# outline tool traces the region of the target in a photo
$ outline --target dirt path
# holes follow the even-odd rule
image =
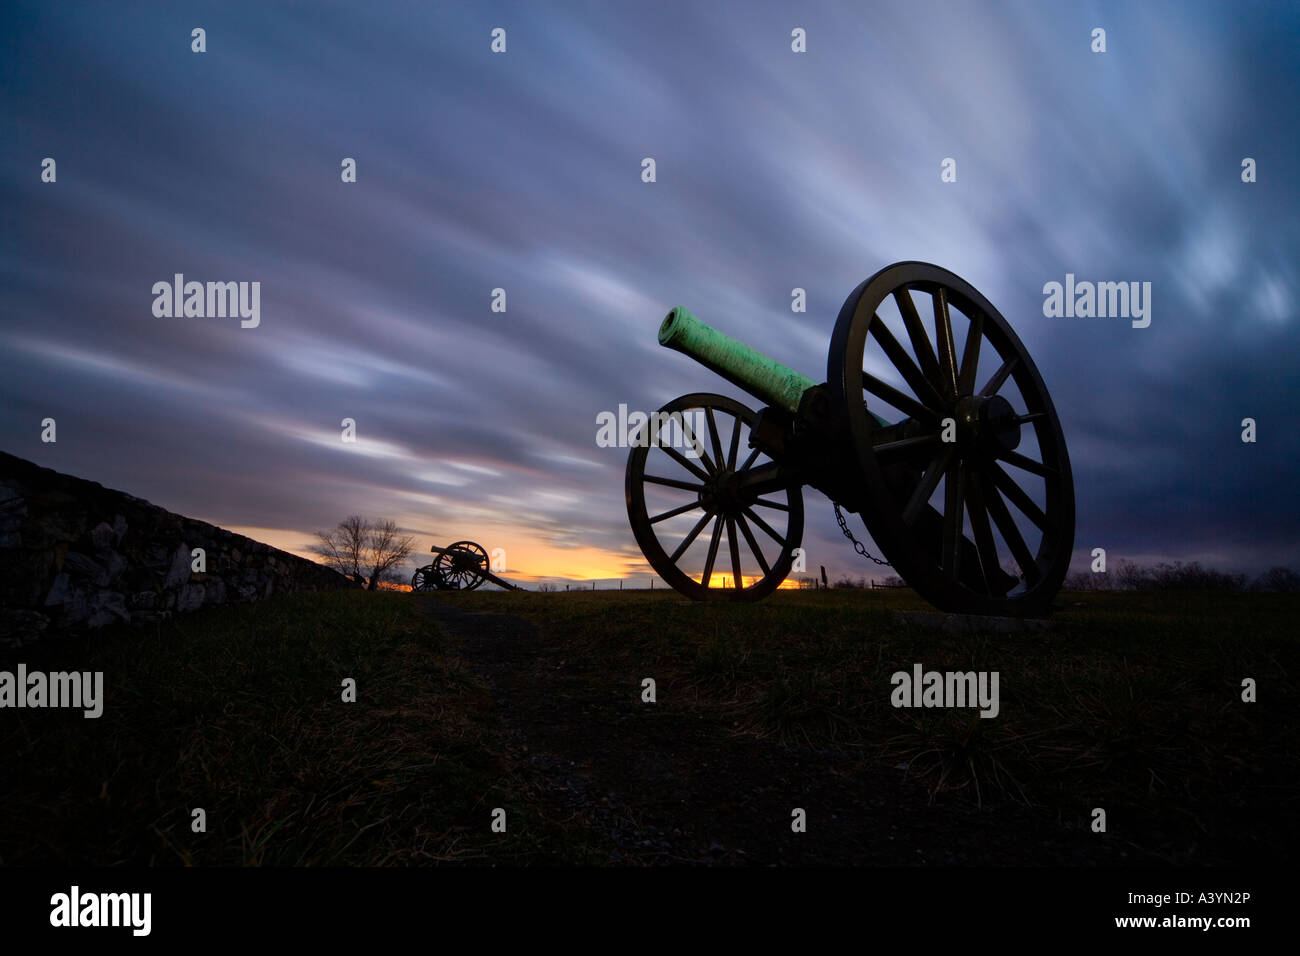
[[[893,768],[846,772],[836,754],[737,734],[725,721],[696,712],[686,703],[642,703],[635,691],[610,680],[595,661],[576,660],[556,636],[517,616],[464,612],[422,595],[415,597],[424,612],[446,630],[459,654],[488,687],[505,728],[508,762],[535,786],[549,812],[584,829],[583,840],[609,862],[642,864],[1041,865],[1126,864],[1140,862],[1105,837],[1064,829],[1042,812],[1013,804],[981,809],[952,802],[930,807],[925,791]],[[791,832],[792,809],[806,810],[807,832]]]

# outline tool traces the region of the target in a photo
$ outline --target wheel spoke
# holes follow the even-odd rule
[[[1045,478],[1055,476],[1057,472],[1056,469],[1043,463],[1037,462],[1017,452],[1011,451],[1002,451],[997,455],[1000,459],[1027,471]]]
[[[743,515],[737,515],[736,520],[740,527],[742,533],[750,549],[757,561],[765,577],[770,573],[770,569],[765,559],[762,551],[759,547],[748,525],[745,521]]]
[[[923,403],[936,408],[943,404],[937,391],[893,335],[878,314],[872,316],[868,331],[874,336],[896,369],[900,372],[919,400]]]
[[[733,517],[728,516],[726,520],[726,529],[732,566],[733,580],[733,586],[737,589],[743,588],[743,583],[739,547],[736,532],[736,524]]]
[[[972,317],[968,331],[958,376],[958,394],[964,396],[973,392],[976,379],[978,362],[983,331],[983,314],[977,311]]]
[[[1006,590],[1001,588],[1000,578],[1002,574],[995,541],[990,527],[988,513],[985,506],[980,476],[976,474],[966,485],[967,509],[970,516],[981,572],[986,588],[991,595],[998,594],[1005,596]]]
[[[718,550],[723,522],[722,516],[718,515],[715,520],[705,566],[702,577],[702,586],[706,588],[710,587],[710,582]]]
[[[922,507],[927,503],[955,453],[955,445],[947,444],[929,464],[923,477],[916,487],[903,512],[902,517],[904,524],[911,525],[919,514]]]
[[[737,416],[734,423],[729,451],[727,459],[727,467],[730,469],[735,469],[738,453],[741,428],[742,423],[741,419]]]
[[[905,289],[897,289],[892,294],[902,316],[915,354],[925,375],[937,392],[941,389],[942,378],[936,357],[909,291]]]
[[[957,374],[955,348],[949,308],[946,295],[946,289],[942,286],[938,286],[932,295],[937,350],[943,378],[944,390],[953,398],[957,398]]]
[[[984,488],[987,509],[1008,545],[1021,569],[1022,578],[1031,581],[1036,580],[1038,576],[1036,563],[1019,530],[996,489],[985,483]]]
[[[990,379],[979,393],[981,397],[988,397],[997,393],[1008,376],[1014,369],[1018,363],[1018,356],[1013,356],[1003,362],[1003,363]]]
[[[658,447],[668,455],[675,461],[703,481],[708,481],[710,475],[685,457],[682,453],[666,445],[659,445]]]
[[[670,556],[670,561],[675,564],[692,544],[698,536],[713,515],[712,511],[706,511],[704,515],[679,545],[675,552]]]
[[[677,479],[646,474],[642,476],[645,482],[651,483],[698,492],[703,488],[703,484],[692,483]]]
[[[654,516],[648,520],[652,524],[674,517],[703,506],[697,500]]]
[[[751,508],[745,507],[743,510],[745,515],[784,548],[785,544],[785,539],[772,528],[767,522],[754,512]]]
[[[758,505],[788,512],[791,508],[786,504],[761,498],[755,498],[751,504]]]
[[[904,459],[910,456],[912,452],[927,448],[939,442],[939,434],[928,434],[880,443],[873,446],[873,451],[877,458],[883,464],[899,459]]]
[[[705,407],[706,417],[710,434],[711,445],[714,453],[714,459],[718,464],[719,471],[721,470],[723,461],[723,453],[719,434],[716,421],[712,407]]]
[[[991,463],[989,473],[993,481],[1011,503],[1013,504],[1041,530],[1046,531],[1049,527],[1047,518],[1045,514],[1022,488],[997,463]]]
[[[705,449],[703,442],[695,434],[689,423],[687,416],[684,412],[681,417],[681,427],[686,438],[696,450],[705,469],[710,474],[714,474],[719,470],[713,463]]]
[[[942,565],[950,580],[957,581],[959,573],[960,544],[963,540],[963,468],[960,460],[954,456],[946,472],[945,483],[945,501],[943,518]]]
[[[863,388],[914,418],[921,419],[936,424],[939,419],[938,413],[863,370],[862,375]]]

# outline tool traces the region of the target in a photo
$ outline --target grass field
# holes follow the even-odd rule
[[[660,864],[695,863],[1246,865],[1287,860],[1296,842],[1300,768],[1296,594],[1064,592],[1050,628],[1009,633],[948,633],[905,613],[931,610],[908,591],[783,591],[754,606],[697,606],[670,592],[395,594],[355,592],[295,596],[181,617],[152,632],[120,631],[45,643],[0,661],[0,668],[103,670],[106,703],[97,721],[69,711],[1,711],[0,864],[275,865],[474,863]],[[893,708],[889,675],[919,663],[929,670],[989,670],[1000,674],[1000,713],[981,720],[974,710]],[[1258,683],[1258,703],[1243,703],[1240,683],[1249,676]],[[793,807],[807,810],[808,832],[791,833]],[[507,833],[491,832],[491,811],[507,809]],[[356,679],[357,703],[342,702],[342,680]],[[206,810],[207,832],[192,832],[191,810]],[[1106,833],[1090,829],[1094,807],[1106,810]],[[656,682],[656,703],[641,701],[646,676]]]

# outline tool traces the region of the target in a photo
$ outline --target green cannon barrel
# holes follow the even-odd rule
[[[705,324],[682,307],[674,307],[666,316],[659,329],[658,340],[661,345],[682,352],[765,403],[797,413],[803,393],[818,383]],[[868,412],[880,426],[887,427],[890,423],[873,412]]]
[[[798,410],[800,399],[806,390],[816,386],[816,382],[703,323],[682,307],[675,307],[665,316],[658,333],[659,344],[687,355],[766,404],[782,408],[792,413]]]

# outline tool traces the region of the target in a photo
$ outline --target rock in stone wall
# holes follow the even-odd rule
[[[352,586],[348,580],[331,569],[207,523],[172,513],[143,500],[0,452],[0,645],[19,646],[51,631],[98,628],[117,622],[147,623],[209,605],[256,600],[283,592],[335,589]],[[194,549],[204,549],[205,571],[196,573]]]

